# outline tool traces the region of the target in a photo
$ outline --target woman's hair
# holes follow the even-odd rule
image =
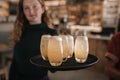
[[[11,43],[9,43],[13,46],[19,41],[21,36],[24,25],[24,24],[28,23],[28,21],[25,16],[23,10],[23,1],[25,0],[19,0],[18,7],[17,16],[15,21],[14,26],[12,33],[10,37]],[[47,24],[49,28],[50,27],[52,26],[50,22],[50,19],[47,13],[46,12],[47,11],[44,11],[44,13],[42,15],[42,22]],[[45,9],[44,3],[43,0],[38,0],[40,4],[41,4],[43,9],[46,10]]]

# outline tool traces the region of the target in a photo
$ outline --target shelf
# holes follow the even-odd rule
[[[103,24],[104,26],[108,26],[116,28],[118,25],[118,18],[119,12],[118,14],[119,5],[120,1],[118,0],[106,0],[108,1],[104,1],[103,6]]]
[[[0,2],[0,16],[9,16],[9,11],[8,13],[9,8],[8,1],[2,0]]]

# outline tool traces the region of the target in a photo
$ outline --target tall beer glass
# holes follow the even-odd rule
[[[41,55],[44,60],[48,60],[47,53],[48,55],[48,41],[51,36],[52,35],[43,35],[41,38],[41,46],[40,44]]]
[[[48,59],[51,65],[54,66],[58,66],[62,64],[63,58],[63,53],[62,42],[62,38],[58,36],[53,36],[49,39],[48,46]]]
[[[73,56],[74,48],[74,40],[73,36],[69,35],[67,35],[68,39],[68,58],[71,58]]]
[[[68,49],[68,37],[65,35],[60,35],[61,39],[62,37],[62,41],[63,53],[63,61],[64,63],[67,59],[69,54]]]
[[[86,36],[77,36],[75,43],[75,60],[78,62],[82,63],[86,61],[88,56],[89,50],[88,37]]]

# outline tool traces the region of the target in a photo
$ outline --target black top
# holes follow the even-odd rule
[[[41,55],[40,50],[40,44],[41,36],[44,34],[57,35],[57,31],[53,29],[48,28],[47,25],[46,26],[43,22],[42,24],[38,24],[32,25],[28,24],[24,26],[23,33],[21,37],[19,42],[15,45],[14,49],[14,53],[13,60],[11,68],[11,72],[13,71],[15,72],[13,73],[18,72],[25,75],[27,74],[28,75],[38,75],[42,76],[47,75],[48,70],[43,68],[37,67],[30,63],[30,58],[36,55]]]

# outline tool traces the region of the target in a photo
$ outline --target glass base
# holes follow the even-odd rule
[[[81,59],[75,58],[76,62],[83,63],[88,59]]]
[[[49,57],[46,57],[42,56],[43,60],[46,60],[47,62],[48,58]]]
[[[67,60],[67,58],[63,58],[63,62],[66,62]]]
[[[54,63],[50,62],[51,66],[59,66],[63,63],[60,62],[58,63]]]

